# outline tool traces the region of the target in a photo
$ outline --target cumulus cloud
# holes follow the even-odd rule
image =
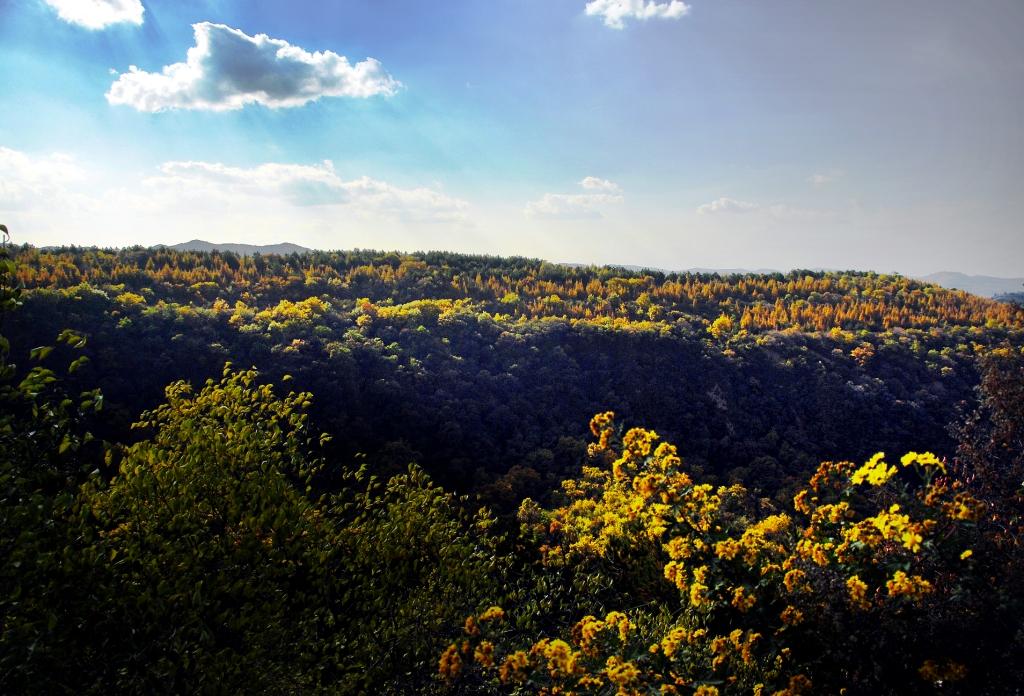
[[[586,176],[580,183],[581,187],[588,190],[592,190],[614,192],[619,192],[620,189],[617,183],[591,176]]]
[[[140,111],[155,112],[172,109],[192,109],[218,111],[237,110],[248,104],[260,104],[273,108],[300,106],[323,97],[366,98],[377,95],[394,95],[402,85],[387,73],[379,61],[370,57],[352,66],[347,58],[330,51],[309,52],[288,42],[261,34],[251,36],[225,25],[205,22],[193,25],[196,45],[188,50],[185,62],[165,66],[160,73],[151,73],[132,66],[113,83],[106,96],[109,103],[130,106]]]
[[[601,208],[606,205],[622,202],[622,197],[604,194],[560,194],[546,193],[539,200],[528,203],[525,210],[526,215],[530,217],[554,219],[586,219],[602,217]]]
[[[299,207],[335,205],[347,206],[360,215],[423,222],[457,221],[465,219],[469,203],[429,188],[403,188],[365,176],[345,181],[335,171],[329,160],[317,165],[269,163],[250,168],[231,167],[220,163],[186,161],[165,163],[160,167],[161,174],[143,182],[152,190],[172,191],[185,195],[198,195],[229,200],[241,196],[278,199]]]
[[[86,175],[84,171],[71,156],[59,153],[43,156],[34,156],[15,150],[0,146],[0,210],[18,210],[40,205],[64,196],[68,186],[84,179]]]
[[[545,193],[540,199],[528,203],[524,211],[528,217],[548,219],[592,219],[602,217],[602,210],[609,206],[622,203],[624,199],[620,188],[616,183],[595,177],[589,176],[579,182],[579,186],[591,193]]]
[[[725,197],[721,197],[709,203],[703,204],[697,208],[697,213],[703,215],[723,213],[741,213],[750,212],[758,209],[761,207],[756,203],[741,201]]]
[[[670,0],[663,2],[655,0],[592,0],[586,4],[585,12],[589,16],[601,16],[606,26],[616,29],[624,29],[626,19],[646,20],[653,19],[678,19],[688,14],[690,7],[681,0]]]
[[[139,0],[45,0],[46,4],[55,9],[62,20],[93,30],[101,29],[113,24],[124,23],[139,25],[143,23],[144,8]]]

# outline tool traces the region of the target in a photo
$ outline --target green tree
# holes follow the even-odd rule
[[[305,487],[319,463],[306,457],[310,447],[305,412],[310,395],[296,392],[277,399],[270,385],[258,385],[255,371],[233,371],[227,366],[220,382],[210,381],[197,393],[184,381],[168,386],[166,403],[143,417],[136,427],[151,430],[152,437],[123,449],[118,472],[108,486],[96,479],[83,489],[78,503],[87,542],[80,562],[90,566],[103,616],[95,616],[90,654],[76,655],[96,662],[94,683],[86,685],[136,692],[219,692],[308,690],[329,682],[339,662],[331,641],[322,639],[339,618],[332,610],[337,531]]]
[[[74,533],[68,515],[74,500],[74,492],[91,460],[83,450],[92,437],[81,427],[85,414],[101,409],[102,397],[96,389],[71,398],[57,373],[43,364],[56,347],[44,345],[30,350],[31,369],[23,371],[10,361],[11,346],[6,338],[0,334],[0,692],[13,693],[39,687],[60,664],[62,648],[70,639],[60,604],[53,599],[74,597],[78,580],[63,571],[63,562],[73,555]],[[0,327],[5,316],[20,307],[21,291],[14,279],[15,267],[7,252],[8,229],[0,224],[3,242],[0,252]],[[83,335],[63,330],[57,340],[69,349],[80,349],[86,344]],[[86,363],[85,356],[75,358],[66,371],[73,372]]]

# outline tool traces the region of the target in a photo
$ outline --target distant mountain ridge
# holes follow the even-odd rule
[[[1024,285],[1024,278],[1006,278],[977,275],[969,275],[957,272],[945,271],[916,278],[922,281],[939,285],[948,289],[957,289],[964,290],[973,294],[989,298],[999,295],[1021,292]]]
[[[295,253],[302,254],[313,250],[293,243],[283,243],[267,245],[258,245],[235,243],[213,243],[198,239],[194,239],[183,243],[167,246],[165,247],[177,251],[213,252],[211,251],[230,252],[243,256],[250,256],[255,254],[266,255],[272,254],[283,255]]]

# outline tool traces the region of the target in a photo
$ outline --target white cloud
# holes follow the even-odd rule
[[[598,218],[602,217],[601,208],[607,205],[621,203],[623,198],[619,196],[604,194],[558,194],[546,193],[539,200],[528,203],[525,210],[526,215],[530,217],[556,219],[579,219]]]
[[[194,109],[218,111],[235,110],[254,103],[273,108],[300,106],[323,97],[342,97],[365,98],[377,95],[393,95],[402,85],[386,72],[379,61],[370,57],[352,66],[347,58],[330,51],[310,52],[260,33],[254,37],[224,25],[204,22],[193,25],[196,45],[188,50],[185,62],[165,66],[160,73],[145,72],[134,66],[117,78],[106,95],[108,102],[130,106],[140,111],[154,112],[172,109]]]
[[[0,206],[0,210],[19,210],[38,205],[46,205],[48,201],[61,197],[65,194],[67,186],[85,179],[85,173],[70,155],[56,153],[41,157],[29,155],[19,151],[0,146]]]
[[[545,193],[541,198],[526,205],[524,212],[528,217],[551,219],[592,219],[602,217],[602,210],[609,206],[622,203],[624,199],[619,186],[613,182],[595,177],[589,176],[579,182],[580,187],[588,191],[599,191],[594,193],[569,194],[557,193]]]
[[[696,211],[699,215],[734,214],[752,214],[753,218],[762,221],[767,219],[788,220],[821,221],[834,216],[834,212],[826,209],[806,209],[782,203],[762,204],[754,202],[742,201],[726,197],[722,197],[698,207]]]
[[[588,190],[594,190],[614,192],[620,192],[620,187],[615,182],[591,176],[586,176],[580,183],[581,187]]]
[[[161,166],[161,175],[147,179],[144,183],[150,190],[172,191],[185,196],[203,196],[229,201],[244,197],[277,199],[299,207],[336,205],[346,206],[361,216],[424,222],[458,221],[465,219],[469,203],[430,188],[403,188],[365,176],[347,181],[338,176],[331,162],[325,161],[318,165],[268,163],[250,168],[231,167],[220,163],[200,162],[167,162]]]
[[[807,178],[807,182],[816,187],[821,187],[826,186],[842,178],[845,173],[840,170],[831,170],[824,172],[816,173]]]
[[[101,29],[113,24],[124,23],[139,25],[143,23],[144,8],[139,0],[44,0],[48,5],[57,10],[59,17],[66,22],[74,24],[93,30]]]
[[[17,243],[125,245],[165,243],[200,236],[266,243],[285,240],[328,248],[381,245],[399,248],[448,248],[472,233],[474,213],[467,202],[444,193],[439,187],[406,187],[368,177],[339,177],[329,162],[311,165],[270,163],[248,168],[234,167],[214,162],[166,162],[150,175],[107,168],[63,154],[31,153],[0,146],[0,221],[9,227]]]
[[[721,197],[709,203],[703,204],[697,208],[697,213],[703,215],[722,213],[744,213],[756,210],[761,207],[756,203],[741,201],[725,197]]]
[[[589,16],[602,16],[606,26],[617,29],[624,29],[626,19],[648,20],[656,18],[661,19],[678,19],[688,14],[690,7],[681,0],[669,0],[665,2],[661,2],[654,0],[592,0],[586,4],[585,12]]]

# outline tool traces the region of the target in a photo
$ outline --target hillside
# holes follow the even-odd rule
[[[20,249],[0,266],[0,488],[2,492],[0,686],[9,694],[71,686],[82,692],[202,691],[210,679],[234,693],[256,683],[274,692],[413,693],[769,693],[1012,693],[1021,675],[1019,621],[1024,603],[1019,584],[991,582],[1023,572],[1019,483],[1023,475],[1024,309],[897,276],[828,272],[727,276],[559,266],[532,259],[368,251],[247,256],[228,251]]]
[[[415,460],[443,481],[505,510],[525,495],[542,496],[580,461],[585,444],[585,423],[593,413],[610,409],[682,443],[690,463],[722,481],[737,479],[779,496],[823,458],[867,456],[870,448],[907,449],[925,445],[947,453],[952,445],[945,431],[961,403],[972,401],[977,351],[1020,340],[1024,309],[894,276],[818,272],[724,277],[711,274],[644,274],[621,269],[559,266],[540,261],[446,254],[404,255],[379,252],[316,252],[290,257],[136,249],[117,252],[24,250],[18,254],[18,278],[26,287],[24,320],[14,319],[10,330],[21,345],[37,346],[64,327],[89,333],[94,364],[85,374],[105,390],[108,407],[103,432],[116,435],[142,410],[159,403],[165,383],[184,377],[197,382],[219,373],[224,361],[256,366],[270,376],[288,374],[317,397],[314,413],[318,426],[334,435],[337,457],[369,454],[381,471],[396,471]]]

